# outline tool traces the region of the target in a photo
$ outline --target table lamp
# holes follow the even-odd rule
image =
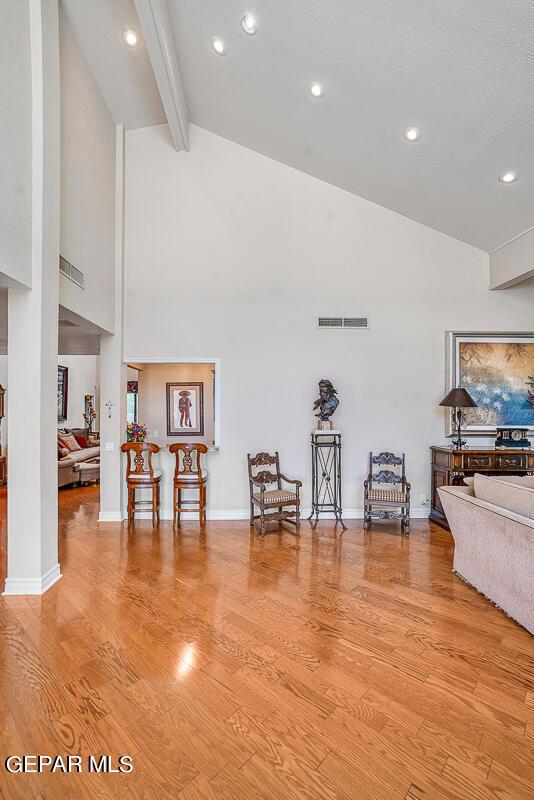
[[[477,407],[477,403],[464,388],[456,387],[451,390],[438,405],[455,409],[455,413],[457,433],[457,438],[452,440],[452,447],[461,448],[467,444],[466,440],[462,440],[461,435],[462,408]]]

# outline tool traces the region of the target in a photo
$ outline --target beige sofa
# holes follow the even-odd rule
[[[80,483],[80,475],[75,466],[84,461],[90,460],[99,457],[100,453],[100,446],[99,442],[93,446],[73,452],[62,458],[58,459],[58,488],[67,485]],[[72,432],[77,435],[87,436],[87,432],[82,429],[72,429]]]
[[[441,487],[438,491],[455,543],[453,570],[529,631],[534,634],[534,477],[498,476],[489,476],[476,475],[470,486],[454,487]]]

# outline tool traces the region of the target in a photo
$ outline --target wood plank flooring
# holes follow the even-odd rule
[[[361,523],[353,521],[341,536],[325,521],[314,534],[304,523],[299,537],[289,530],[271,532],[263,542],[242,522],[210,522],[202,534],[194,523],[186,523],[178,534],[164,521],[156,531],[142,521],[130,533],[124,525],[97,525],[97,488],[60,490],[60,550],[63,578],[42,598],[0,598],[0,798],[46,800],[96,798],[207,800],[264,800],[268,798],[322,800],[532,800],[534,796],[534,638],[451,573],[452,539],[448,533],[423,521],[414,521],[410,538],[401,537],[395,526],[376,527],[364,538]],[[70,754],[82,755],[133,756],[132,773],[7,774],[3,762],[9,754]],[[5,491],[0,494],[0,519],[5,532]]]

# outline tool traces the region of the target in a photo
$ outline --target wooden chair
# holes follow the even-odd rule
[[[128,526],[132,526],[136,511],[152,510],[152,521],[155,526],[159,520],[160,494],[160,482],[163,474],[161,470],[152,468],[152,454],[160,452],[159,446],[148,442],[129,442],[121,445],[121,451],[127,453],[128,459],[126,477],[128,492]],[[152,489],[152,500],[136,500],[135,493],[137,489]]]
[[[265,535],[266,522],[277,521],[280,525],[284,521],[290,522],[298,530],[300,526],[300,500],[299,491],[302,485],[301,481],[290,479],[280,472],[278,451],[272,456],[264,451],[253,457],[248,453],[248,467],[250,494],[250,527],[254,528],[259,519],[261,537]],[[282,481],[294,485],[297,491],[293,492],[282,488]],[[267,469],[261,469],[255,472],[256,468],[274,465],[276,469],[275,474]],[[278,488],[272,490],[267,490],[267,485],[274,485]],[[296,507],[294,511],[283,510],[292,506]],[[255,515],[255,505],[259,510],[259,514]],[[271,513],[264,513],[267,511],[271,512],[274,507],[278,510]]]
[[[180,524],[180,516],[182,512],[190,510],[198,510],[200,524],[205,526],[206,518],[206,494],[207,472],[201,468],[201,454],[206,453],[208,449],[206,445],[199,443],[195,444],[177,443],[169,446],[169,451],[175,454],[176,458],[174,477],[173,502],[173,528]],[[199,500],[182,500],[182,489],[199,489]],[[197,508],[185,508],[192,505]]]
[[[380,519],[400,519],[402,533],[409,534],[410,529],[410,483],[406,480],[405,467],[405,453],[398,456],[390,452],[383,452],[375,456],[371,451],[369,459],[369,474],[364,483],[364,530],[368,530],[373,517]],[[392,466],[397,469],[380,469],[373,473],[373,469],[377,467]],[[392,488],[384,488],[384,483]],[[378,484],[382,488],[377,488],[374,484]]]

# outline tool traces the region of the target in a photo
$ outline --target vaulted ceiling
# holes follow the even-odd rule
[[[489,252],[532,226],[534,222],[534,64],[532,39],[534,4],[528,0],[285,0],[184,0],[166,0],[171,29],[191,122]],[[80,45],[115,120],[133,128],[162,122],[165,118],[144,41],[138,48],[127,48],[121,36],[126,28],[140,28],[132,0],[62,0]],[[246,11],[257,16],[258,32],[252,37],[243,32],[240,21]],[[402,132],[412,124],[422,132],[419,142],[407,143]],[[308,91],[311,81],[321,81],[326,94],[315,100]],[[508,186],[497,179],[508,169],[519,172],[519,179]],[[216,56],[210,42],[217,35],[226,44],[226,55]]]

